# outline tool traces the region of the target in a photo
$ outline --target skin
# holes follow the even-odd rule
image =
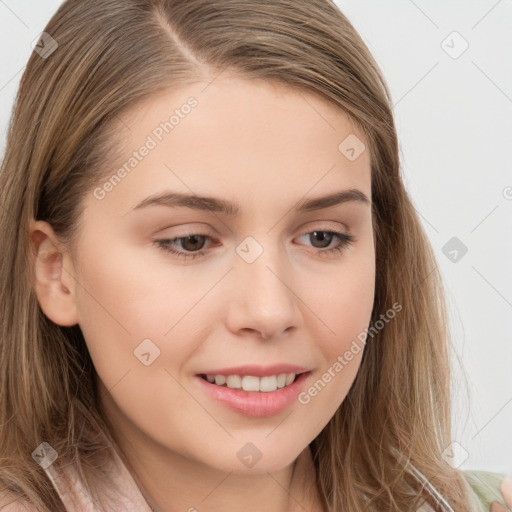
[[[491,512],[507,512],[507,510],[512,510],[512,478],[507,477],[500,483],[500,490],[507,508],[506,508],[501,504],[497,502],[493,502],[491,505]]]
[[[308,444],[319,434],[343,401],[359,369],[362,350],[306,405],[296,401],[282,413],[266,418],[252,418],[230,410],[203,392],[193,377],[204,370],[247,364],[291,363],[305,366],[312,371],[302,389],[307,389],[343,355],[369,323],[374,299],[375,259],[371,205],[353,201],[301,214],[293,210],[297,202],[347,189],[358,189],[371,199],[370,151],[365,150],[352,162],[337,147],[350,134],[355,134],[368,147],[366,140],[341,110],[313,94],[295,92],[283,86],[222,75],[209,85],[198,83],[159,94],[126,113],[118,127],[126,161],[160,122],[193,95],[199,103],[136,167],[101,200],[88,193],[76,254],[59,242],[48,223],[34,220],[29,234],[37,255],[35,290],[44,313],[59,326],[79,324],[100,379],[101,409],[139,482],[163,511],[181,510],[257,512],[263,502],[267,512],[321,510],[313,488],[314,474]],[[241,213],[237,216],[158,205],[133,211],[138,201],[164,190],[191,192],[240,202]],[[206,255],[186,260],[158,248],[152,241],[209,233],[213,238],[195,243]],[[341,244],[336,237],[323,245],[312,235],[313,231],[350,233],[356,240],[338,252],[324,252]],[[263,253],[250,265],[234,250],[249,235],[263,247]],[[134,356],[134,350],[147,337],[160,349],[160,355],[147,367]],[[263,455],[251,469],[242,464],[236,453],[250,441]],[[176,251],[192,253],[194,249],[182,239],[173,243]]]

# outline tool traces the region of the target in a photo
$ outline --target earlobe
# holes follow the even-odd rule
[[[34,268],[33,279],[33,286],[41,308],[47,317],[55,323],[62,326],[72,326],[78,324],[78,315],[75,292],[75,280],[70,258],[64,247],[60,244],[50,224],[44,221],[32,221],[29,235]]]

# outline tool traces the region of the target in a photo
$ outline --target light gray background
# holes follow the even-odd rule
[[[392,93],[400,144],[403,172],[406,184],[435,250],[447,288],[450,308],[450,325],[460,363],[454,358],[453,464],[464,469],[485,469],[493,471],[512,471],[512,176],[510,160],[512,145],[512,3],[508,0],[460,0],[447,2],[440,0],[344,0],[336,2],[361,35],[380,65]],[[4,154],[6,130],[12,104],[31,46],[61,2],[57,0],[0,0],[0,63],[0,154]],[[461,257],[460,243],[467,247],[467,253]],[[444,247],[455,236],[457,245]]]

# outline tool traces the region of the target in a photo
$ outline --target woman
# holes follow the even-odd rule
[[[6,510],[210,510],[323,511],[488,510],[491,500],[499,501],[500,474],[459,471],[446,455],[451,443],[448,344],[442,288],[433,254],[400,177],[397,139],[388,89],[367,47],[342,13],[330,2],[110,0],[65,1],[48,24],[21,80],[0,179],[5,256],[2,261],[1,416],[1,472]]]

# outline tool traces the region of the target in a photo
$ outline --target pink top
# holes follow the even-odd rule
[[[95,503],[84,487],[83,483],[72,465],[65,466],[59,473],[52,464],[45,470],[57,491],[66,508],[70,512],[162,512],[155,506],[150,506],[141,491],[134,478],[115,450],[111,450],[114,466],[112,480],[116,487],[116,504],[103,503],[100,505]]]
[[[115,450],[111,449],[111,480],[114,487],[113,494],[114,503],[106,496],[101,496],[101,504],[97,503],[88,492],[73,464],[66,465],[59,467],[55,464],[41,465],[58,493],[67,512],[163,512],[154,504],[149,505],[151,498],[146,499],[141,491],[143,487],[141,483],[137,484],[132,475]],[[39,512],[33,505],[13,494],[2,494],[0,498],[0,512]]]

